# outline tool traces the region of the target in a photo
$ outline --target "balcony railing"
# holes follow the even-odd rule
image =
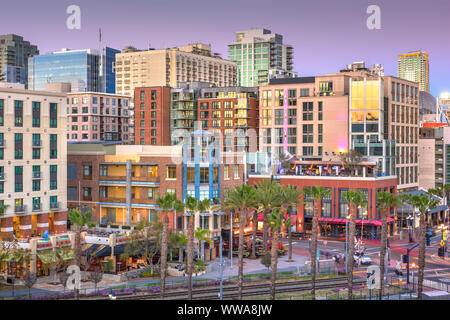
[[[43,143],[42,145],[42,140],[33,140],[32,144],[34,148],[35,147],[42,147]]]
[[[60,203],[58,202],[50,202],[50,210],[58,210],[60,206]]]
[[[26,209],[26,206],[24,205],[16,205],[14,208],[14,212],[17,213],[24,213]]]
[[[42,177],[42,172],[33,172],[32,174],[32,178],[35,179],[41,179]]]

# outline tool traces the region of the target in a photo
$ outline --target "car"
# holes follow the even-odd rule
[[[358,252],[354,254],[354,260],[356,264],[358,261],[359,260],[361,264],[366,265],[370,265],[372,262],[371,258],[364,253],[358,253]]]

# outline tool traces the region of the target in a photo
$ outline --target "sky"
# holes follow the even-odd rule
[[[7,1],[1,5],[0,34],[16,33],[37,46],[42,53],[68,48],[74,49],[99,48],[99,27],[102,31],[102,45],[118,49],[131,45],[141,49],[154,48],[159,49],[199,42],[211,44],[213,51],[221,53],[223,58],[228,58],[227,45],[235,40],[236,31],[254,28],[265,28],[282,35],[284,42],[294,47],[294,70],[301,76],[321,75],[336,72],[355,61],[365,61],[369,67],[378,62],[384,66],[385,74],[397,76],[398,54],[418,50],[428,51],[430,55],[430,91],[435,96],[446,90],[450,91],[450,20],[448,16],[450,9],[450,0],[442,0],[271,0],[126,0],[25,0],[19,1]],[[81,29],[70,30],[65,26],[69,15],[66,10],[69,5],[78,5],[81,10]],[[370,5],[378,5],[381,11],[381,30],[369,30],[365,24],[370,15],[366,11]]]

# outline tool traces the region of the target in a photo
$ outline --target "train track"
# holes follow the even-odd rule
[[[277,283],[276,286],[276,294],[307,291],[311,290],[311,281],[305,280],[297,281]],[[250,297],[265,296],[270,294],[270,283],[268,282],[255,284],[244,285],[242,295],[244,297]],[[193,290],[192,296],[194,300],[219,300],[219,286],[209,288]],[[339,287],[343,287],[347,285],[347,278],[341,278],[333,278],[316,280],[316,290],[330,289]],[[127,296],[117,296],[116,300],[160,300],[160,293],[143,294],[135,294]],[[224,285],[223,290],[223,299],[228,300],[238,298],[238,290],[237,285]],[[165,300],[185,300],[187,297],[187,290],[179,291],[167,291],[165,295]],[[359,285],[367,281],[361,278],[357,278],[353,280],[354,285]],[[108,297],[103,297],[101,298],[93,298],[97,300],[108,300]]]

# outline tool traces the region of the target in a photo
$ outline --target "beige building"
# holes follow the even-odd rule
[[[13,235],[17,238],[28,238],[41,235],[47,230],[51,233],[62,233],[66,231],[67,215],[66,197],[67,189],[66,180],[67,170],[66,117],[66,94],[26,90],[19,88],[10,88],[0,87],[0,205],[3,209],[3,214],[0,219],[1,236],[2,240],[12,239]]]
[[[419,83],[420,91],[424,91],[429,92],[429,56],[428,52],[416,51],[414,52],[410,52],[406,54],[399,54],[398,61],[398,77],[404,79],[415,82]]]
[[[116,93],[122,95],[133,96],[135,87],[147,87],[166,86],[176,88],[180,82],[191,82],[195,81],[212,83],[219,87],[228,86],[235,86],[237,82],[237,63],[222,59],[220,56],[212,53],[210,45],[202,44],[193,44],[175,48],[121,53],[116,55]]]

